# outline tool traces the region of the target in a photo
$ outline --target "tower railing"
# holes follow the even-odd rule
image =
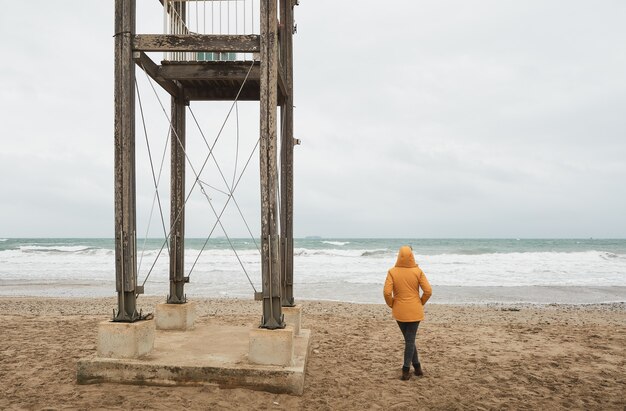
[[[260,14],[260,0],[163,0],[164,4],[163,11],[163,34],[180,35],[190,34],[213,35],[233,35],[260,34],[259,20]],[[242,53],[224,52],[220,53],[208,52],[164,52],[163,61],[189,62],[210,61],[250,61],[256,59],[252,53]]]

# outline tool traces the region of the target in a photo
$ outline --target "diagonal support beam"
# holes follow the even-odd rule
[[[278,100],[279,103],[283,103],[288,95],[288,88],[286,82],[286,78],[285,72],[281,63],[279,63],[278,66],[278,75],[277,80],[280,97]]]
[[[153,62],[144,52],[136,51],[133,54],[133,58],[136,64],[141,68],[156,82],[173,97],[178,99],[182,94],[182,88],[173,80],[168,79],[162,76],[160,73],[162,67]]]

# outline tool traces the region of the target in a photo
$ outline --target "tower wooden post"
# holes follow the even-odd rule
[[[135,32],[135,0],[115,0],[115,77],[114,106],[115,173],[114,182],[115,192],[114,196],[115,228],[115,254],[116,288],[118,296],[118,309],[113,321],[132,322],[140,318],[136,308],[136,295],[141,291],[137,285],[136,258],[136,205],[135,172],[135,71],[132,46],[132,37]]]
[[[185,214],[185,165],[186,157],[185,153],[186,139],[186,107],[182,92],[175,96],[171,96],[171,182],[170,205],[170,262],[169,266],[170,292],[167,298],[167,303],[180,304],[187,302],[184,291],[184,285],[188,278],[184,274]],[[186,10],[182,3],[175,3],[174,9],[184,24],[186,20]]]
[[[184,285],[188,278],[184,274],[185,215],[185,164],[186,158],[185,154],[186,136],[186,107],[182,97],[171,97],[171,117],[172,121],[171,132],[171,174],[170,229],[170,263],[169,267],[170,279],[170,292],[167,299],[167,303],[178,304],[186,302],[184,291]]]
[[[282,245],[281,250],[281,297],[283,306],[294,306],[293,287],[293,148],[294,144],[293,129],[293,56],[292,51],[294,23],[293,12],[294,0],[280,0],[281,22],[281,65],[286,87],[286,94],[281,107],[281,230]]]
[[[284,328],[285,324],[283,318],[281,309],[280,252],[280,241],[278,229],[277,152],[277,131],[276,127],[277,111],[278,49],[277,14],[277,0],[261,0],[260,22],[261,48],[260,56],[261,60],[260,75],[260,172],[261,194],[261,259],[263,306],[263,314],[261,327],[271,329]]]

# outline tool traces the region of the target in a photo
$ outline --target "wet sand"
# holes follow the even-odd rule
[[[385,409],[582,409],[623,410],[626,404],[626,303],[591,305],[532,305],[524,304],[448,305],[430,304],[426,306],[427,318],[420,326],[417,341],[425,376],[404,382],[399,380],[403,345],[401,335],[386,306],[380,305],[303,301],[303,327],[311,329],[313,334],[312,353],[307,370],[304,395],[300,397],[238,389],[224,389],[213,385],[181,387],[129,386],[111,384],[77,385],[75,381],[76,361],[95,352],[97,322],[108,318],[115,305],[115,299],[65,299],[0,297],[0,409],[199,409],[315,409],[330,410]],[[199,300],[199,324],[209,319],[227,324],[255,326],[261,315],[260,303],[249,300],[210,300]],[[163,298],[141,297],[139,305],[149,312]]]

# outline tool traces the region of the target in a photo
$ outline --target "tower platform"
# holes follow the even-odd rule
[[[306,366],[310,350],[311,330],[303,329],[293,337],[293,357],[292,364],[288,366],[265,365],[253,364],[248,360],[250,327],[205,323],[196,325],[195,329],[184,331],[172,331],[156,330],[153,350],[145,356],[135,359],[125,359],[103,358],[95,355],[79,360],[77,366],[77,380],[79,384],[110,382],[114,383],[148,385],[195,385],[212,384],[230,388],[239,387],[278,393],[286,393],[299,395],[303,393]]]

